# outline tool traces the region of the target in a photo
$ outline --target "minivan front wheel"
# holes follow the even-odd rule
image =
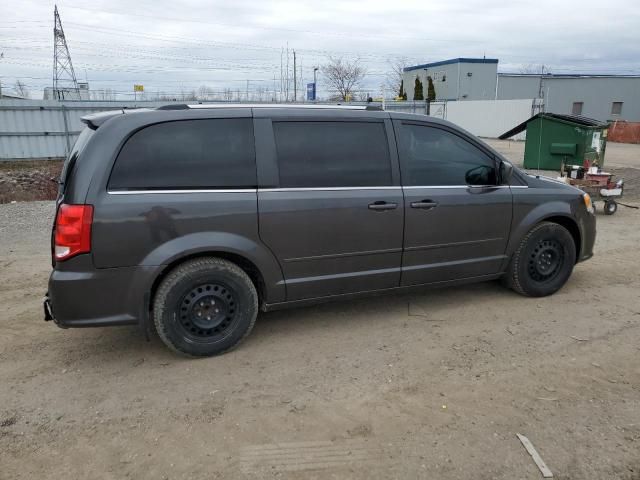
[[[258,295],[252,281],[244,271],[236,265],[226,260],[212,257],[206,257],[187,261],[173,270],[162,280],[154,298],[153,309],[153,316],[156,329],[160,338],[169,348],[178,353],[192,357],[210,356],[223,353],[233,348],[249,334],[255,322],[258,311]]]
[[[556,292],[566,283],[572,272],[576,257],[576,246],[572,236],[566,228],[558,224],[550,222],[542,222],[530,230],[522,240],[512,259],[506,278],[508,286],[520,294],[535,297],[547,296]]]

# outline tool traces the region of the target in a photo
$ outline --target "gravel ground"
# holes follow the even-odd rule
[[[42,235],[51,229],[55,213],[55,201],[38,201],[36,202],[24,202],[0,205],[0,226],[1,230],[0,253],[6,259],[14,252],[20,252],[26,248],[35,252],[43,245]]]
[[[106,479],[325,478],[538,479],[541,475],[515,435],[526,434],[558,479],[640,479],[640,298],[640,211],[622,208],[613,216],[598,215],[598,235],[595,258],[577,266],[568,284],[556,296],[540,299],[523,298],[494,282],[413,294],[386,296],[260,315],[252,335],[236,350],[220,357],[193,361],[175,357],[155,337],[147,343],[136,327],[64,330],[42,321],[42,298],[50,268],[49,239],[53,202],[0,204],[0,479]]]

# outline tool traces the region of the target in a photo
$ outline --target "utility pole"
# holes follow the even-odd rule
[[[297,76],[296,57],[296,53],[294,49],[293,52],[293,59],[294,79],[294,96],[293,101],[296,102],[297,100]]]
[[[317,76],[316,74],[319,69],[319,67],[315,67],[313,68],[314,82],[314,96],[313,101],[316,102],[317,100]]]
[[[277,92],[276,85],[276,76],[274,72],[273,79],[273,90],[274,94],[273,95],[272,102],[275,102],[277,97],[276,90]]]
[[[541,67],[541,71],[539,84],[539,88],[538,97],[540,100],[542,104],[542,110],[544,113],[545,109],[545,106],[546,100],[544,97],[544,89],[543,80],[545,67],[543,64]]]
[[[281,47],[280,66],[280,83],[279,96],[278,101],[282,102],[283,82],[283,50]]]
[[[247,79],[246,82],[246,97],[247,103],[249,100],[249,79]]]
[[[288,102],[289,100],[289,81],[290,77],[289,64],[289,50],[288,43],[287,41],[286,54],[286,66],[285,87],[285,94],[286,100],[284,101]]]
[[[538,98],[543,98],[543,78],[545,66],[543,65],[541,66],[541,70],[539,86]]]

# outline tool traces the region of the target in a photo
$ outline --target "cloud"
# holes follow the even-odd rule
[[[450,0],[446,2],[355,2],[328,0],[321,2],[235,0],[229,1],[190,0],[177,2],[140,0],[134,2],[119,0],[61,0],[58,4],[77,76],[90,81],[92,90],[109,88],[131,96],[133,83],[143,83],[148,91],[175,94],[205,85],[214,91],[228,89],[245,91],[261,89],[280,90],[281,58],[286,69],[286,56],[281,55],[283,48],[295,49],[303,83],[312,79],[313,66],[325,63],[328,55],[358,58],[369,72],[362,88],[376,95],[389,69],[389,60],[405,57],[411,62],[422,63],[456,57],[491,57],[500,59],[500,71],[513,70],[527,64],[545,64],[553,72],[640,73],[638,62],[640,39],[640,4],[632,0],[607,2],[549,1]],[[0,50],[5,56],[0,61],[1,79],[5,87],[21,77],[34,93],[51,84],[53,5],[47,1],[22,1],[19,8],[9,2],[0,3]],[[289,70],[291,74],[293,58],[289,55]],[[320,80],[320,94],[326,93]]]

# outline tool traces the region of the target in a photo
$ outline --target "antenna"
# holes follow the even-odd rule
[[[56,4],[54,7],[54,49],[53,72],[53,97],[58,100],[65,100],[65,94],[68,98],[80,100],[80,93],[65,36]]]

